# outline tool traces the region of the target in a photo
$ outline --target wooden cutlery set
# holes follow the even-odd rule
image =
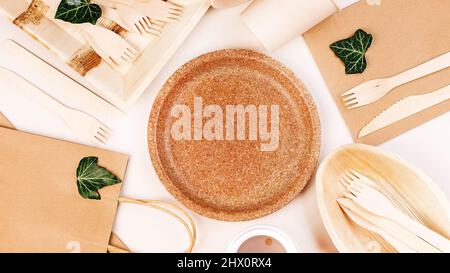
[[[183,7],[159,0],[146,0],[145,2],[129,0],[97,0],[93,2],[101,5],[102,11],[106,11],[105,18],[110,20],[127,30],[141,35],[148,34],[159,36],[165,23],[170,22],[176,22],[182,14]],[[81,31],[83,35],[94,50],[101,58],[109,64],[114,67],[120,66],[128,63],[132,63],[139,55],[139,50],[123,38],[117,33],[101,24],[97,20],[96,24],[86,23],[76,24],[74,27]],[[45,0],[45,2],[49,7],[49,11],[45,14],[51,19],[55,19],[55,15],[61,2],[60,0]],[[72,13],[76,16],[76,9],[64,11],[67,13]]]
[[[166,83],[153,105],[148,132],[150,154],[158,176],[171,194],[189,208],[204,216],[221,220],[234,221],[251,220],[273,213],[296,197],[313,175],[320,154],[320,123],[315,105],[307,90],[289,69],[265,55],[248,50],[223,50],[200,56],[180,68]],[[174,0],[170,2],[159,0],[102,0],[86,1],[101,7],[101,16],[93,23],[68,23],[54,18],[60,16],[77,16],[78,11],[69,9],[56,16],[61,7],[61,0],[1,0],[0,13],[44,45],[94,87],[93,93],[57,70],[12,40],[0,42],[0,85],[28,97],[58,116],[79,136],[96,144],[104,144],[113,132],[89,112],[102,115],[121,114],[141,95],[210,6],[224,7],[246,1]],[[450,207],[446,197],[427,176],[402,160],[371,146],[356,144],[343,147],[325,159],[317,172],[316,184],[318,204],[323,221],[336,247],[342,252],[450,252]],[[396,102],[383,111],[375,107],[363,115],[373,117],[368,123],[355,113],[369,108],[392,94],[394,90],[423,78],[433,77],[450,67],[450,52],[442,50],[447,46],[437,47],[440,55],[424,63],[405,70],[398,75],[372,80],[384,70],[369,68],[368,76],[339,78],[336,74],[341,65],[326,47],[334,38],[329,33],[341,35],[335,26],[345,27],[359,22],[372,21],[370,16],[340,21],[349,11],[344,11],[304,35],[346,119],[352,114],[351,129],[355,141],[364,140],[380,130],[444,102],[450,99],[450,85],[442,86],[447,77],[440,75],[439,82],[429,93],[414,93],[396,98]],[[188,105],[200,95],[208,99],[212,106],[231,100],[237,106],[248,100],[254,105],[270,104],[274,105],[285,104],[281,117],[287,122],[280,123],[282,134],[279,150],[275,149],[269,156],[254,149],[251,142],[224,142],[180,141],[169,137],[172,124],[171,105],[183,101]],[[55,100],[48,91],[56,82],[64,101]],[[382,46],[373,49],[372,60],[385,54]],[[192,228],[190,252],[197,238],[195,226],[190,219]],[[395,134],[369,140],[370,144],[378,144]],[[349,9],[362,8],[364,4],[359,3]],[[124,173],[126,161],[124,156],[122,167]],[[211,167],[211,162],[219,162],[216,167]],[[435,56],[434,51],[425,56]]]
[[[344,103],[349,110],[367,105],[375,102],[379,100],[395,88],[421,78],[450,67],[450,51],[442,55],[423,64],[408,70],[390,78],[372,80],[359,85],[352,89],[341,94]],[[450,99],[450,85],[447,86],[433,92],[427,94],[407,97],[391,106],[381,113],[360,130],[358,137],[361,138],[396,122],[447,100]]]
[[[445,195],[426,174],[397,156],[372,146],[361,144],[351,144],[340,148],[326,157],[319,167],[316,177],[316,188],[317,200],[321,216],[327,230],[334,244],[340,252],[363,252],[390,253],[394,252],[407,253],[434,253],[441,252],[448,253],[450,249],[450,223],[450,205]]]
[[[367,222],[363,213],[359,214],[355,212],[354,205],[360,206],[361,208],[374,215],[394,221],[415,235],[429,244],[437,250],[446,253],[450,253],[450,240],[449,240],[420,223],[412,219],[399,210],[387,197],[376,189],[377,184],[367,177],[360,173],[351,169],[345,173],[339,181],[341,185],[345,190],[344,197],[336,200],[350,218],[359,225],[380,235],[393,246],[396,251],[403,252],[411,252],[428,251],[428,249],[417,249],[406,246],[412,241],[403,242],[382,228]],[[355,202],[352,205],[351,201]]]
[[[78,135],[96,144],[104,144],[110,135],[111,130],[91,115],[123,114],[128,105],[138,98],[179,45],[207,9],[204,1],[183,8],[183,1],[174,3],[158,0],[135,1],[131,0],[106,0],[86,2],[98,4],[102,12],[96,24],[88,23],[72,24],[55,18],[62,5],[60,0],[5,0],[0,2],[0,11],[17,26],[24,30],[60,57],[71,67],[97,88],[91,92],[43,61],[15,42],[8,40],[1,43],[3,57],[0,62],[0,77],[7,79],[1,84],[10,89],[14,89],[25,96],[32,99],[58,116]],[[59,82],[63,93],[59,101],[50,96],[47,90],[53,88],[47,83]],[[69,7],[61,12],[75,18],[84,11]],[[29,67],[20,66],[26,62]],[[141,72],[148,69],[146,73]]]
[[[450,2],[435,0],[383,0],[380,5],[371,5],[366,1],[359,1],[329,17],[304,34],[302,34],[327,84],[329,91],[338,107],[355,142],[373,145],[379,145],[450,110],[450,103],[448,99],[450,70],[450,33],[447,27],[450,23],[448,13]],[[336,56],[330,45],[353,34],[358,29],[362,29],[373,37],[371,44],[365,55],[367,66],[363,73],[349,75],[344,73],[342,60]],[[396,20],[385,19],[394,17],[402,19]]]
[[[0,5],[0,13],[15,25],[23,30],[53,53],[62,61],[85,79],[91,91],[122,111],[126,111],[141,95],[181,44],[210,6],[209,0],[190,1],[186,0],[175,0],[171,1],[153,0],[138,1],[132,0],[114,0],[86,1],[86,5],[98,7],[96,17],[89,17],[89,22],[79,21],[79,17],[86,19],[82,12],[91,12],[87,10],[78,10],[69,6],[61,6],[62,0],[1,0]]]
[[[76,134],[93,143],[104,144],[111,134],[111,130],[92,116],[87,114],[83,111],[90,113],[102,113],[106,115],[121,115],[123,113],[71,79],[37,57],[11,40],[7,40],[0,45],[1,50],[0,71],[1,86],[14,91],[34,101],[62,119],[66,124]],[[50,89],[48,85],[57,81],[60,87],[58,91],[63,94],[64,98],[68,100],[68,104],[65,105],[58,101],[41,89]],[[27,63],[27,69],[23,69],[20,65],[22,63]],[[35,81],[36,77],[42,81]],[[47,85],[41,83],[46,81]],[[75,109],[84,109],[82,111]]]

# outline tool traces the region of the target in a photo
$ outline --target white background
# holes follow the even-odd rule
[[[105,148],[125,153],[131,156],[121,195],[133,198],[154,199],[174,201],[159,181],[151,164],[147,148],[147,129],[148,117],[155,97],[167,78],[179,67],[189,60],[201,54],[224,48],[246,48],[265,52],[256,39],[240,20],[239,15],[244,6],[224,10],[210,10],[197,26],[138,102],[129,111],[125,118],[108,118],[101,120],[114,129],[113,135]],[[224,252],[232,239],[244,228],[257,224],[269,224],[280,228],[292,237],[302,252],[323,252],[336,251],[325,230],[320,218],[315,196],[314,179],[305,190],[286,207],[271,215],[254,221],[235,223],[220,222],[202,217],[191,212],[198,225],[199,239],[194,251],[201,252]],[[425,171],[449,197],[450,193],[450,112],[379,146],[384,149],[396,153]],[[283,48],[270,55],[290,67],[309,89],[316,102],[322,123],[322,146],[321,159],[340,146],[353,141],[302,38],[297,38]],[[130,205],[120,205],[114,230],[133,251],[140,252],[172,252],[183,251],[187,244],[187,237],[182,227],[174,220],[158,212]],[[62,121],[32,102],[16,94],[11,90],[2,89],[0,93],[0,110],[21,130],[48,136],[86,143],[72,134]],[[12,38],[73,77],[78,77],[29,37],[1,17],[0,22],[0,39]],[[65,102],[56,92],[47,91],[60,101]]]

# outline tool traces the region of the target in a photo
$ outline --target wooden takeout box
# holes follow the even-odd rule
[[[117,70],[113,68],[105,62],[94,52],[76,26],[57,20],[53,19],[54,15],[44,0],[1,0],[0,5],[0,13],[13,23],[22,29],[55,54],[64,62],[73,68],[75,72],[83,76],[87,83],[80,83],[85,85],[95,93],[120,109],[125,110],[138,99],[172,56],[208,9],[210,5],[210,0],[177,0],[173,2],[184,7],[183,14],[178,22],[165,24],[160,38],[149,35],[142,36],[137,34],[126,32],[113,22],[103,18],[99,19],[100,24],[113,30],[138,49],[141,53],[137,60],[130,65],[124,66]]]

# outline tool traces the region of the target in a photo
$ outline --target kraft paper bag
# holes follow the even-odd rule
[[[176,219],[186,230],[189,237],[189,245],[185,252],[191,253],[197,238],[196,223],[181,207],[171,203],[155,200],[136,200],[119,196],[121,184],[100,189],[101,200],[83,200],[77,191],[75,172],[80,156],[98,156],[100,165],[107,168],[122,180],[127,166],[128,156],[95,148],[15,131],[13,125],[0,112],[0,213],[1,217],[0,234],[0,252],[67,252],[76,253],[91,252],[130,253],[130,249],[111,231],[118,203],[125,203],[143,206],[162,212]]]
[[[380,5],[376,5],[376,1],[361,1],[331,16],[303,35],[310,49],[334,99],[355,141],[374,145],[378,145],[403,133],[450,110],[450,100],[430,108],[360,139],[357,138],[360,130],[370,121],[381,112],[398,101],[409,96],[431,92],[450,84],[450,68],[441,71],[396,88],[379,101],[369,105],[350,110],[345,109],[340,94],[364,82],[374,79],[391,77],[450,51],[450,0],[379,0]],[[373,35],[373,42],[366,56],[368,63],[365,73],[354,75],[346,75],[343,64],[329,47],[333,42],[350,37],[360,28]]]
[[[1,113],[0,114],[0,127],[8,128],[11,129],[15,129],[14,125]]]
[[[99,158],[99,165],[104,167],[123,180],[129,156],[95,148],[16,131],[8,128],[13,128],[12,124],[7,121],[5,117],[0,114],[0,213],[1,217],[0,234],[0,252],[98,252],[103,253],[107,252],[108,246],[112,244],[123,250],[128,251],[125,245],[111,232],[117,207],[121,184],[103,188],[99,191],[101,195],[101,200],[86,200],[79,195],[76,183],[76,169],[80,160],[87,156],[95,156]]]

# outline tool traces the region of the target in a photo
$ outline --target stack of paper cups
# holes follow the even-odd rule
[[[333,0],[255,0],[241,14],[242,19],[257,37],[264,46],[270,51],[277,49],[284,45],[295,37],[305,32],[339,10]]]

